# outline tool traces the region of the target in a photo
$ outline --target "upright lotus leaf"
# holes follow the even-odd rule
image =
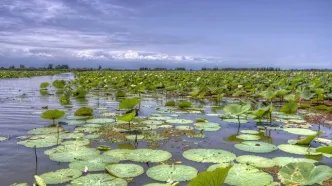
[[[286,114],[294,114],[296,113],[298,108],[298,104],[296,103],[287,103],[285,104],[281,107],[280,112],[282,112]]]
[[[129,113],[124,115],[120,116],[117,117],[117,120],[129,122],[133,120],[132,119],[136,116],[136,111],[133,111]]]
[[[123,179],[114,177],[110,175],[106,174],[88,174],[88,175],[80,177],[70,182],[71,183],[67,186],[126,186],[129,184]]]
[[[44,182],[47,184],[59,184],[67,182],[77,178],[81,176],[82,174],[82,172],[78,170],[74,169],[61,169],[54,172],[51,172],[45,173],[39,176],[44,180]]]
[[[197,177],[193,178],[187,185],[188,186],[221,186],[224,182],[227,176],[229,171],[232,166],[229,166],[225,168],[219,168],[213,171],[207,171],[199,173]]]
[[[128,157],[129,160],[139,162],[151,162],[155,163],[165,161],[171,158],[172,156],[172,154],[166,151],[162,150],[144,149],[136,149],[132,151],[131,152]]]
[[[88,91],[81,87],[78,88],[72,92],[73,97],[80,98],[85,98],[88,93]]]
[[[73,151],[75,150],[68,149],[67,151],[51,153],[49,156],[50,159],[54,161],[61,162],[71,162],[79,160],[85,160],[89,159],[93,157],[98,157],[100,153],[97,150],[89,148],[84,147],[80,149]]]
[[[129,178],[136,177],[144,173],[144,169],[140,165],[132,164],[114,164],[106,166],[106,169],[110,174],[120,178]]]
[[[197,176],[198,171],[193,167],[188,166],[184,165],[158,165],[148,169],[146,172],[147,176],[155,180],[160,181],[166,182],[167,181],[178,181],[178,182],[191,180],[192,179]]]
[[[307,136],[316,135],[317,133],[318,132],[309,129],[295,128],[284,128],[283,130],[289,133],[297,135],[303,135]]]
[[[300,93],[300,97],[305,100],[311,100],[309,99],[314,98],[312,97],[316,94],[314,93],[313,93],[309,90],[304,90]]]
[[[271,184],[273,181],[273,177],[269,174],[258,169],[252,166],[241,164],[235,164],[229,171],[226,179],[225,182],[226,183],[230,185],[243,186],[265,186]]]
[[[278,149],[275,145],[263,142],[255,141],[245,141],[240,144],[235,144],[235,148],[236,148],[243,151],[258,153],[266,153],[274,151]]]
[[[101,171],[105,169],[106,164],[114,163],[118,163],[120,160],[117,158],[111,156],[105,155],[99,155],[101,156],[93,157],[90,159],[85,160],[81,161],[76,161],[72,162],[69,164],[69,168],[73,169],[77,169],[83,172],[85,169],[87,167],[89,171]]]
[[[299,94],[288,94],[290,95],[286,95],[284,98],[285,100],[291,103],[293,103],[297,101],[299,97]]]
[[[318,155],[322,154],[319,152],[315,152],[317,151],[313,148],[311,148],[307,146],[294,145],[288,144],[282,144],[278,146],[279,149],[285,152],[286,152],[294,154],[303,155]]]
[[[60,104],[64,105],[68,105],[71,104],[70,97],[66,95],[62,95],[59,99]]]
[[[308,145],[318,136],[324,133],[320,131],[318,132],[314,135],[310,135],[305,138],[306,139],[298,140],[296,143],[296,145]]]
[[[236,157],[236,155],[230,152],[224,150],[216,149],[189,149],[191,150],[184,151],[182,155],[187,159],[198,162],[207,163],[225,163],[232,162]]]
[[[227,114],[232,114],[238,116],[242,114],[244,114],[250,110],[251,106],[250,104],[243,105],[235,104],[229,104],[231,105],[226,105],[223,110]]]
[[[263,157],[251,155],[241,155],[243,156],[238,156],[236,159],[236,161],[242,164],[250,165],[259,168],[269,168],[275,166],[275,162],[273,160]]]
[[[192,103],[188,101],[184,100],[180,100],[178,103],[178,107],[183,109],[184,108],[188,108],[192,106]]]
[[[276,95],[276,91],[272,90],[267,90],[261,93],[261,95],[262,95],[264,99],[269,100],[271,100],[276,97],[277,93]]]
[[[93,109],[88,107],[82,107],[80,108],[74,112],[74,115],[77,116],[92,116],[93,114]]]
[[[53,120],[53,124],[54,124],[54,120],[62,118],[65,114],[65,112],[60,110],[56,110],[56,109],[54,110],[48,110],[42,113],[41,116],[44,120],[45,119]]]
[[[316,150],[316,152],[320,152],[326,154],[332,154],[332,146],[320,146],[322,147],[318,147]]]
[[[121,101],[119,105],[119,109],[133,109],[136,105],[140,103],[142,101],[138,98],[127,98],[129,99],[125,99]]]
[[[58,89],[61,89],[65,87],[66,83],[66,81],[64,80],[55,80],[54,82],[53,80],[52,86],[53,86]]]
[[[329,167],[325,165],[315,166],[314,164],[306,162],[301,162],[297,163],[290,163],[280,169],[278,176],[282,183],[286,184],[287,185],[309,185],[320,184],[324,181],[331,178],[332,176],[332,169]]]
[[[311,163],[316,163],[317,161],[315,160],[303,158],[286,157],[275,157],[277,158],[273,158],[274,163],[275,161],[276,166],[283,167],[290,163],[306,162]]]
[[[50,85],[50,83],[48,82],[44,82],[40,84],[40,89],[47,89]]]
[[[34,176],[36,184],[39,186],[46,186],[46,183],[45,182],[40,176],[36,175]]]

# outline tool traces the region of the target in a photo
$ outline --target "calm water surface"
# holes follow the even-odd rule
[[[48,95],[44,96],[40,94],[39,87],[40,83],[45,82],[51,82],[57,79],[62,79],[69,80],[74,78],[72,74],[62,74],[55,76],[48,76],[14,79],[0,79],[0,136],[9,136],[10,140],[0,143],[0,186],[7,186],[13,183],[17,183],[26,182],[32,185],[35,171],[39,174],[59,169],[68,167],[68,163],[59,163],[50,161],[44,153],[48,148],[41,148],[37,149],[38,164],[36,165],[34,149],[25,147],[21,145],[17,145],[16,137],[27,135],[27,131],[34,128],[47,126],[50,122],[40,118],[40,112],[44,111],[41,107],[47,105],[49,109],[63,109],[68,113],[72,113],[78,108],[82,106],[89,106],[93,108],[102,107],[113,113],[118,106],[114,101],[102,98],[98,101],[95,96],[89,96],[85,101],[73,100],[73,106],[70,108],[65,108],[59,104],[58,99],[60,94],[53,90],[48,91],[54,95]],[[217,122],[221,124],[222,129],[215,132],[204,132],[209,138],[199,139],[189,139],[185,138],[181,141],[176,142],[172,140],[162,145],[160,149],[166,150],[172,153],[172,159],[180,161],[184,164],[196,167],[199,171],[203,171],[212,164],[202,163],[198,163],[187,160],[182,157],[183,148],[216,148],[230,151],[238,155],[249,154],[263,156],[271,158],[281,156],[304,157],[291,154],[278,150],[271,153],[263,154],[257,154],[240,151],[234,148],[235,142],[231,142],[224,140],[226,138],[237,133],[238,128],[237,124],[231,124],[223,122],[217,117],[210,117],[203,114],[183,114],[180,118],[194,119],[200,117],[206,118],[211,122]],[[150,100],[143,100],[140,115],[145,116],[156,112],[155,108],[164,104],[164,101],[155,101]],[[280,131],[271,131],[271,135],[273,144],[285,144],[290,139],[296,139],[297,136]],[[139,185],[156,182],[144,174],[135,178],[133,182],[129,183],[130,186]],[[256,129],[255,122],[241,125],[241,129]],[[109,145],[113,148],[117,148],[117,145],[104,142],[92,142],[92,146],[97,146],[101,144]],[[322,128],[326,133],[326,138],[331,138],[332,134],[330,129]],[[321,161],[332,166],[332,160],[322,157]],[[139,141],[138,148],[144,148],[147,143]],[[211,113],[211,106],[205,105],[206,113]],[[145,164],[140,164],[147,170],[148,166]],[[98,117],[98,109],[95,112]],[[148,108],[143,106],[148,104]],[[72,128],[67,129],[72,130]]]

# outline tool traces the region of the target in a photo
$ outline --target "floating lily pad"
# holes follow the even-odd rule
[[[238,139],[247,140],[257,140],[261,139],[261,137],[257,135],[245,134],[241,134],[236,136]]]
[[[120,178],[129,178],[136,177],[144,173],[144,169],[140,165],[132,164],[114,164],[106,166],[106,169],[110,174]]]
[[[100,124],[86,124],[82,127],[89,128],[98,128],[103,126]]]
[[[83,172],[86,166],[88,169],[88,171],[101,171],[105,169],[105,165],[111,163],[118,163],[120,160],[117,158],[111,156],[105,155],[101,155],[93,158],[82,161],[76,161],[72,162],[69,164],[69,168],[73,169],[77,169]]]
[[[153,163],[165,161],[171,158],[172,156],[172,154],[166,151],[162,150],[144,149],[134,149],[136,150],[132,150],[128,157],[130,159],[128,160],[139,162],[153,162]]]
[[[269,168],[275,166],[275,162],[273,160],[263,157],[251,155],[245,155],[241,156],[238,156],[236,159],[236,161],[242,164],[250,165],[255,167],[262,168]]]
[[[70,120],[66,121],[67,125],[74,126],[84,125],[85,123],[85,121],[83,120]]]
[[[223,119],[224,122],[233,123],[239,124],[237,123],[239,123],[238,119]],[[240,119],[240,123],[242,124],[247,123],[250,121],[245,119]]]
[[[129,156],[132,152],[134,150],[124,149],[113,149],[115,150],[111,150],[104,153],[105,155],[109,155],[117,158],[121,160],[121,161],[124,160],[129,160]]]
[[[146,173],[148,177],[158,181],[187,181],[197,176],[198,171],[194,168],[189,166],[183,165],[158,165],[148,169]]]
[[[67,182],[77,178],[81,176],[82,174],[82,172],[78,170],[74,169],[61,169],[54,172],[51,172],[45,173],[39,176],[44,180],[44,182],[47,184],[59,184]]]
[[[84,149],[88,147],[82,146],[70,146],[72,145],[62,146],[63,145],[59,146],[49,149],[45,151],[44,152],[45,155],[49,155],[53,153],[60,152],[74,151]]]
[[[89,116],[68,116],[67,119],[70,120],[81,120],[89,118]]]
[[[0,135],[0,142],[7,140],[9,139],[6,137],[1,137]]]
[[[65,146],[67,145],[76,146],[84,146],[89,144],[90,143],[89,139],[79,138],[74,140],[68,141],[66,141],[61,144]]]
[[[283,183],[287,185],[312,185],[320,183],[332,177],[332,169],[329,167],[325,165],[315,166],[314,164],[306,162],[301,162],[297,163],[290,163],[280,169],[278,176],[282,183]]]
[[[246,134],[253,134],[254,135],[259,134],[259,132],[255,130],[240,130],[241,133]]]
[[[100,138],[100,135],[96,134],[91,134],[84,136],[84,138],[89,139],[96,139]]]
[[[90,119],[86,121],[86,123],[97,124],[103,124],[112,123],[116,120],[109,118],[96,118],[94,119]]]
[[[36,147],[37,148],[42,148],[54,146],[61,143],[62,140],[60,139],[55,138],[52,136],[48,137],[47,137],[35,139],[30,139],[23,141],[21,141],[17,142],[17,144],[26,146],[27,147],[32,148]]]
[[[59,137],[63,139],[66,139],[79,138],[83,137],[85,135],[82,133],[61,133]]]
[[[167,123],[174,124],[189,124],[193,123],[193,121],[188,119],[173,119],[169,120],[166,120]]]
[[[128,140],[135,141],[136,139],[139,140],[143,140],[144,139],[144,135],[126,135],[126,137]]]
[[[69,186],[127,186],[127,182],[123,179],[119,178],[116,178],[108,174],[88,174],[88,175],[80,177],[70,182]]]
[[[286,157],[275,157],[277,158],[273,158],[273,160],[276,164],[277,166],[281,167],[285,166],[290,163],[306,162],[311,163],[316,163],[317,161],[315,160],[303,158]]]
[[[178,130],[192,130],[195,129],[191,126],[176,126],[175,128]]]
[[[245,141],[240,144],[235,144],[234,147],[240,150],[247,151],[247,152],[262,153],[266,153],[274,151],[278,149],[275,145],[263,142],[255,141]]]
[[[143,124],[150,125],[161,125],[165,123],[164,121],[158,120],[152,120],[148,119],[150,120],[146,120],[142,122]]]
[[[164,183],[148,183],[150,184],[146,184],[142,186],[172,186],[172,184],[170,183],[162,184]]]
[[[171,120],[172,118],[173,117],[163,116],[151,116],[150,115],[149,120],[163,120],[161,121]]]
[[[70,162],[80,160],[86,160],[91,158],[92,157],[98,157],[100,153],[96,150],[91,148],[81,148],[83,149],[74,150],[68,150],[63,152],[59,152],[51,153],[49,156],[50,159],[54,161],[61,162]]]
[[[197,130],[212,131],[217,131],[221,128],[219,124],[218,123],[208,122],[204,122],[200,123],[195,123],[195,127]]]
[[[231,163],[222,163],[218,164],[215,164],[208,167],[207,171],[213,171],[217,169],[218,168],[225,168],[231,165]]]
[[[284,131],[285,131],[292,134],[299,135],[307,135],[305,136],[310,135],[314,135],[318,132],[309,129],[295,128],[285,128]]]
[[[82,132],[87,133],[91,133],[99,131],[99,129],[98,128],[88,127],[80,127],[76,128],[74,132],[80,132],[78,133]]]
[[[236,155],[230,152],[224,150],[216,149],[191,149],[183,152],[183,156],[187,159],[198,162],[209,163],[225,163],[233,161],[236,157]]]
[[[49,127],[47,128],[36,128],[29,131],[28,130],[28,134],[39,135],[43,134],[47,134],[58,133],[58,129],[59,131],[63,131],[63,129],[61,128],[53,127]]]
[[[305,155],[319,155],[322,153],[315,152],[315,149],[314,148],[310,148],[307,146],[303,146],[287,144],[282,144],[278,146],[279,149],[285,152],[292,153],[292,154]]]
[[[243,186],[265,186],[271,184],[273,181],[273,177],[269,174],[258,169],[252,166],[241,164],[235,164],[229,171],[226,179],[225,182],[226,183],[230,185]]]

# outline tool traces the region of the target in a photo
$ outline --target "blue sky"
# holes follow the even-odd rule
[[[12,64],[39,65],[45,65],[49,63],[59,64],[68,64],[72,66],[93,66],[136,68],[142,66],[155,67],[185,67],[190,68],[211,67],[254,67],[271,66],[285,68],[332,68],[332,0],[327,0],[0,0],[0,65],[4,66]]]

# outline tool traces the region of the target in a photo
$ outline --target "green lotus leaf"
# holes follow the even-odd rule
[[[187,185],[188,186],[219,186],[223,184],[227,176],[229,171],[232,166],[229,166],[225,168],[219,168],[215,170],[211,171],[207,171],[199,173],[197,177],[193,178]]]
[[[243,119],[237,120],[239,119],[223,119],[224,122],[233,123],[234,123],[238,124],[240,120],[240,122],[241,124],[246,123],[250,122],[248,121],[250,120]]]
[[[189,124],[193,123],[193,121],[188,119],[173,119],[169,120],[166,120],[167,123],[174,124]]]
[[[211,131],[216,131],[220,130],[221,127],[220,126],[218,123],[208,122],[203,122],[199,123],[196,123],[194,124],[196,129],[198,130]]]
[[[66,125],[73,126],[78,126],[86,124],[85,123],[85,121],[83,120],[69,120],[65,122],[68,124]]]
[[[47,184],[59,184],[67,182],[77,178],[81,176],[82,174],[82,172],[78,170],[74,169],[61,169],[54,172],[51,172],[45,173],[39,176],[44,180],[44,182]]]
[[[105,169],[106,164],[113,163],[118,163],[120,160],[117,158],[111,156],[105,155],[101,155],[99,156],[94,156],[90,159],[85,160],[81,161],[74,161],[69,164],[69,168],[73,169],[77,169],[81,171],[82,172],[86,169],[84,168],[88,168],[88,171],[101,171]]]
[[[71,183],[67,186],[126,186],[128,185],[126,181],[125,180],[120,178],[116,178],[110,175],[106,174],[88,174],[88,175],[80,177],[70,182]]]
[[[6,137],[5,137],[0,136],[0,142],[7,140],[9,139]]]
[[[219,168],[224,168],[228,167],[234,163],[218,163],[220,164],[215,164],[208,167],[207,170],[208,171],[213,171]]]
[[[34,175],[35,181],[38,186],[46,186],[46,184],[44,180],[39,176],[38,175]]]
[[[318,152],[326,154],[332,154],[332,146],[326,146],[324,147],[323,145],[322,147],[318,147],[316,150],[316,152]]]
[[[230,105],[226,105],[223,110],[225,114],[232,114],[238,116],[247,112],[250,110],[251,106],[250,104],[243,105],[235,104],[228,104]]]
[[[53,120],[62,118],[65,114],[65,112],[60,110],[48,110],[44,112],[41,115],[42,118],[45,119],[49,119]]]
[[[238,139],[247,140],[257,140],[261,139],[261,137],[257,135],[245,134],[241,134],[236,136]]]
[[[140,103],[142,101],[138,98],[127,98],[129,99],[125,99],[121,101],[119,105],[119,109],[133,109],[136,105]]]
[[[110,174],[120,178],[129,178],[136,177],[144,173],[144,169],[140,165],[132,164],[111,164],[113,165],[108,165],[107,164],[106,169]]]
[[[40,84],[40,89],[47,89],[50,85],[50,83],[48,82],[44,82]]]
[[[100,138],[100,135],[96,134],[91,134],[84,136],[84,138],[89,139],[96,139]]]
[[[295,114],[298,108],[298,107],[297,103],[287,103],[285,104],[281,107],[280,112],[282,112],[288,114]]]
[[[315,160],[303,158],[286,157],[275,157],[277,158],[273,158],[273,160],[277,166],[282,167],[283,167],[290,163],[306,162],[311,163],[316,163],[317,161]]]
[[[207,163],[223,163],[232,162],[236,157],[236,155],[230,152],[224,150],[216,149],[189,149],[191,150],[184,151],[182,155],[187,159],[191,160],[192,161]]]
[[[198,171],[194,168],[189,166],[183,165],[158,165],[148,169],[146,173],[148,177],[158,181],[164,181],[162,182],[169,181],[178,181],[178,182],[191,180],[192,179],[197,176]]]
[[[27,147],[32,148],[36,147],[37,148],[42,148],[54,146],[60,144],[62,141],[62,139],[58,139],[53,137],[54,136],[49,136],[51,137],[47,137],[35,139],[30,139],[23,141],[21,141],[17,142],[17,144],[26,146]]]
[[[275,162],[273,160],[263,157],[251,155],[244,155],[242,156],[238,156],[236,159],[236,161],[242,164],[250,165],[259,168],[268,168],[273,167],[275,166]]]
[[[106,155],[107,155],[115,157],[121,160],[121,161],[124,160],[129,160],[130,154],[131,154],[133,150],[127,149],[115,149],[108,151],[103,154]]]
[[[241,133],[246,134],[253,134],[254,135],[259,134],[259,132],[255,130],[240,130]]]
[[[283,130],[289,133],[297,135],[305,135],[307,136],[312,135],[316,135],[317,133],[318,132],[309,129],[295,128],[284,128]]]
[[[82,107],[78,109],[74,112],[75,117],[76,116],[92,116],[93,114],[93,109],[88,107]]]
[[[86,123],[93,124],[103,124],[112,123],[116,120],[109,118],[96,118],[94,119],[90,119],[86,121]]]
[[[152,120],[164,121],[174,119],[172,117],[166,116],[151,116],[147,119]]]
[[[319,155],[322,153],[318,152],[315,152],[315,150],[314,148],[310,148],[307,146],[303,146],[287,144],[282,144],[278,146],[279,149],[285,152],[292,153],[292,154],[305,155]]]
[[[74,150],[76,151],[70,149],[66,151],[60,152],[51,153],[49,156],[50,159],[54,161],[61,162],[71,162],[79,160],[84,160],[89,159],[92,157],[98,157],[100,153],[95,149],[87,148],[80,148],[82,149]]]
[[[66,81],[64,80],[55,80],[52,82],[52,86],[53,86],[58,89],[61,89],[65,87],[66,83]]]
[[[131,112],[117,117],[117,120],[128,122],[130,122],[136,115],[136,111],[133,111]]]
[[[62,139],[70,139],[77,138],[81,138],[85,135],[82,133],[60,133],[59,137]],[[55,135],[57,135],[56,133]]]
[[[49,134],[56,133],[59,131],[57,130],[62,131],[63,131],[63,129],[59,127],[60,128],[54,127],[48,127],[46,128],[36,128],[29,131],[28,130],[28,134],[38,135],[45,134]]]
[[[195,129],[191,126],[176,126],[175,129],[180,130],[192,130]]]
[[[102,151],[107,151],[111,150],[111,147],[103,145],[101,145],[97,147],[97,150]]]
[[[240,144],[235,144],[235,146],[234,147],[240,150],[249,152],[260,153],[266,153],[274,151],[278,149],[275,145],[263,142],[255,141],[245,141]]]
[[[89,147],[81,146],[76,146],[70,145],[62,146],[63,145],[59,146],[49,149],[45,151],[44,152],[45,155],[49,155],[53,153],[62,152],[73,151],[80,150],[88,148]]]
[[[166,151],[162,150],[144,149],[136,149],[132,151],[131,152],[128,157],[129,160],[139,162],[153,162],[153,163],[165,161],[171,158],[172,156],[172,154]]]
[[[262,171],[252,166],[241,164],[235,164],[229,171],[226,179],[225,182],[226,183],[230,185],[243,186],[265,186],[271,184],[273,181],[273,177],[269,174]]]
[[[142,122],[143,124],[150,125],[161,125],[165,123],[164,121],[158,120],[152,120],[148,119],[150,120],[146,120]]]
[[[332,169],[329,167],[325,165],[315,166],[314,164],[306,162],[301,162],[297,163],[290,163],[280,169],[278,176],[282,183],[283,183],[287,185],[312,185],[320,183],[332,177]]]
[[[90,144],[90,143],[89,139],[79,138],[74,140],[68,141],[66,141],[61,144],[65,146],[67,145],[76,146],[84,146]]]

